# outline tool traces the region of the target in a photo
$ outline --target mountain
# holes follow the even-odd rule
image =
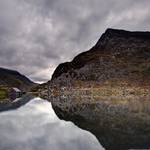
[[[0,86],[6,86],[13,87],[17,87],[21,89],[26,91],[27,90],[36,85],[36,84],[29,79],[25,76],[16,71],[3,68],[0,68]]]
[[[128,81],[133,82],[134,79],[137,84],[150,84],[149,79],[148,81],[150,70],[150,43],[150,32],[131,32],[122,30],[108,29],[101,37],[97,43],[93,48],[86,52],[84,52],[75,57],[71,62],[67,62],[59,65],[54,72],[52,79],[53,81],[58,82],[62,85],[67,84],[63,82],[68,80],[72,83],[76,80],[84,81],[98,81],[102,83],[106,81],[122,79]],[[147,82],[143,82],[144,79]]]
[[[54,72],[52,79],[49,83],[50,91],[52,94],[49,99],[52,103],[52,105],[57,115],[62,119],[72,121],[77,125],[82,128],[92,132],[106,149],[113,150],[140,149],[145,149],[150,148],[149,137],[150,139],[150,61],[150,32],[132,32],[123,30],[111,29],[107,29],[98,41],[95,46],[88,51],[82,53],[77,56],[70,62],[63,63],[58,66]]]

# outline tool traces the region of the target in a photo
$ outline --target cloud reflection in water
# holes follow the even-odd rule
[[[22,107],[18,109],[11,111],[4,112],[0,113],[0,150],[103,150],[103,148],[102,147],[94,136],[88,132],[80,129],[72,123],[63,121],[58,118],[52,108],[51,103],[50,103],[39,98],[35,98],[35,99],[29,102],[29,103]]]

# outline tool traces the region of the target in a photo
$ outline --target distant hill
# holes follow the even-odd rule
[[[3,68],[0,67],[0,86],[6,86],[13,87],[17,87],[21,89],[26,91],[30,89],[32,87],[36,85],[37,84],[33,82],[25,76],[20,73],[16,71]]]

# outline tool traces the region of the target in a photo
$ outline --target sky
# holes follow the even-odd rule
[[[150,31],[150,0],[77,0],[0,0],[0,67],[2,67],[17,70],[34,81],[41,83],[50,80],[54,70],[61,63],[72,60],[76,55],[93,47],[100,37],[103,32],[108,28],[123,29],[133,31]]]

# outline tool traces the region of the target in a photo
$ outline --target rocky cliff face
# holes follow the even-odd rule
[[[52,78],[51,85],[52,94],[50,98],[53,107],[59,117],[66,120],[70,120],[82,128],[90,131],[95,134],[99,141],[106,149],[117,150],[121,150],[135,148],[150,148],[149,140],[150,136],[150,93],[150,32],[130,32],[122,30],[108,29],[101,37],[95,46],[90,50],[80,54],[74,58],[72,62],[60,64],[55,71]]]
[[[84,82],[88,81],[97,81],[102,83],[106,82],[113,80],[121,79],[139,84],[149,84],[147,78],[149,78],[150,68],[150,32],[131,32],[120,30],[108,29],[102,36],[95,46],[90,50],[86,52],[80,54],[74,58],[72,62],[63,63],[58,66],[53,75],[52,79],[55,83],[59,83],[60,86],[68,84],[68,80],[72,84],[78,81]],[[146,79],[146,83],[142,81]]]

